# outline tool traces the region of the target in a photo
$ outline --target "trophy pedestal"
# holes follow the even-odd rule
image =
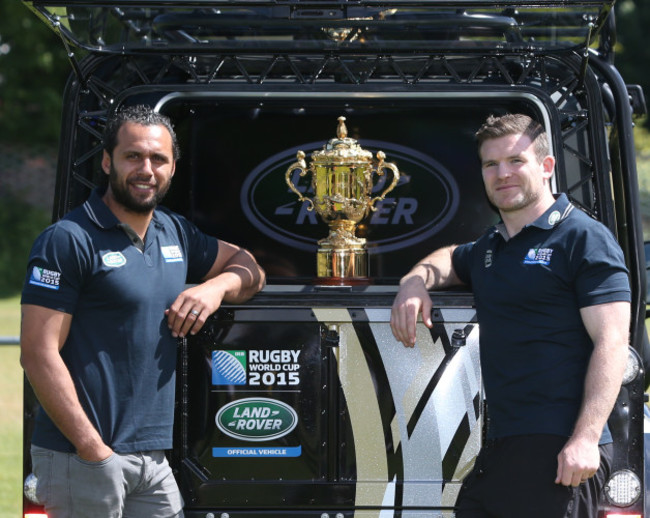
[[[372,284],[370,277],[362,278],[351,278],[329,277],[319,277],[315,279],[313,284],[317,286],[363,286]]]
[[[366,248],[358,248],[336,249],[321,247],[317,253],[317,276],[316,283],[326,285],[338,285],[338,286],[371,284],[368,275],[368,258]]]

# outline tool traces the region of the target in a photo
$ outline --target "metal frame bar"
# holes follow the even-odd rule
[[[603,175],[596,174],[605,164],[607,158],[602,151],[606,146],[602,136],[591,129],[590,110],[584,109],[588,103],[599,102],[580,81],[582,57],[575,52],[566,56],[548,55],[532,55],[522,59],[518,54],[457,56],[444,55],[367,54],[349,55],[276,54],[252,56],[232,53],[194,55],[178,54],[159,56],[154,67],[150,57],[134,55],[92,57],[80,65],[81,78],[71,87],[79,100],[80,114],[68,123],[76,125],[74,130],[64,130],[64,134],[73,134],[71,161],[59,166],[72,170],[74,179],[88,186],[93,185],[87,168],[101,150],[99,131],[104,119],[129,96],[139,93],[158,91],[218,91],[232,90],[263,93],[271,90],[299,95],[303,92],[361,91],[381,95],[386,92],[416,89],[424,91],[458,91],[470,86],[473,90],[490,87],[511,89],[533,88],[555,105],[563,131],[562,142],[555,142],[556,147],[564,147],[586,171],[571,185],[560,185],[561,189],[571,192],[585,188],[604,193]],[[586,211],[601,218],[613,230],[613,214],[602,214],[596,195],[593,203],[582,204]],[[569,140],[580,130],[589,134],[590,150],[573,149]],[[131,86],[120,91],[111,83],[113,76],[122,81],[127,73]],[[99,72],[111,59],[114,67],[110,76],[103,78]],[[574,112],[566,101],[575,99],[584,108]],[[70,207],[65,203],[58,206],[57,218],[62,216]],[[89,147],[79,147],[79,140],[95,143]]]
[[[281,6],[304,7],[351,6],[385,7],[388,3],[383,0],[237,0],[23,0],[25,3],[40,6],[132,6],[140,7],[165,6],[204,7],[208,6],[221,7]],[[613,6],[616,0],[500,0],[496,2],[492,0],[390,0],[389,4],[404,7],[492,7],[497,6],[536,7],[544,8],[555,7],[560,8],[586,6],[594,8],[604,8]]]
[[[564,43],[554,50],[588,48],[600,35],[607,40],[611,28],[606,22],[613,6],[613,0],[575,2],[539,1],[532,2],[442,1],[438,0],[377,2],[362,0],[352,2],[314,0],[242,1],[204,0],[172,2],[157,0],[114,1],[110,2],[70,0],[64,1],[23,0],[65,40],[84,50],[105,53],[159,52],[162,45],[169,52],[181,52],[188,47],[242,52],[249,51],[348,52],[377,46],[385,52],[407,49],[411,52],[424,52],[432,48],[460,52],[467,46],[467,36],[478,39],[468,46],[475,50],[483,46],[482,37],[494,35],[492,52],[498,53],[504,48],[526,51],[545,51],[544,36],[560,38]],[[402,37],[418,27],[424,31],[420,40]],[[318,39],[328,30],[344,32],[337,37]],[[366,41],[354,39],[360,31],[371,37]],[[84,27],[81,39],[70,26]],[[451,35],[440,37],[440,31],[451,31]],[[542,12],[526,11],[526,8],[542,9]],[[557,26],[558,19],[569,25]],[[470,9],[490,9],[485,12]],[[273,35],[283,35],[278,41]]]

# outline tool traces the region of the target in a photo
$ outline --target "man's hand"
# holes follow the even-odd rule
[[[168,326],[171,331],[173,337],[183,337],[189,334],[193,335],[199,332],[209,316],[217,310],[221,304],[225,293],[217,288],[216,283],[203,283],[185,290],[180,293],[172,305],[165,312],[168,322]]]
[[[453,253],[458,245],[451,245],[438,249],[416,264],[410,272],[401,279],[399,290],[392,307],[391,318],[391,327],[394,337],[408,347],[414,347],[416,338],[416,326],[418,317],[421,313],[424,324],[429,328],[432,328],[431,313],[433,305],[427,289],[442,289],[457,285],[462,284],[455,272],[453,266]]]
[[[265,272],[257,263],[252,254],[246,250],[227,242],[220,240],[218,254],[210,270],[205,276],[202,283],[181,292],[171,306],[165,312],[171,332],[173,337],[183,337],[189,334],[193,335],[199,332],[209,316],[221,306],[222,302],[235,303],[244,302],[261,290],[265,285]]]
[[[598,470],[600,463],[600,454],[597,442],[581,439],[570,438],[558,456],[558,469],[555,483],[564,485],[577,487],[581,483],[592,477]]]
[[[414,347],[416,338],[416,326],[418,317],[421,313],[425,325],[430,328],[432,327],[431,314],[433,304],[424,283],[422,279],[418,277],[412,277],[401,285],[392,307],[391,314],[391,327],[394,337],[401,342],[407,347]]]
[[[86,448],[77,450],[77,454],[81,459],[86,461],[95,463],[100,462],[110,457],[113,453],[113,451],[110,447],[103,443],[102,443],[93,448]]]

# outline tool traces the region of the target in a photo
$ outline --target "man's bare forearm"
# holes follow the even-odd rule
[[[413,281],[415,279],[420,279],[424,283],[424,287],[428,290],[445,288],[456,285],[461,284],[460,280],[453,269],[452,258],[453,251],[456,249],[457,245],[452,245],[438,249],[417,263],[400,281],[400,287]]]
[[[98,432],[88,418],[79,400],[74,383],[68,369],[60,355],[59,351],[65,341],[72,316],[37,306],[23,306],[22,313],[21,342],[21,363],[33,389],[42,407],[59,430],[75,447],[82,458],[95,461],[102,460],[111,454],[111,450],[104,443]]]
[[[236,278],[232,278],[230,286],[227,290],[223,300],[230,303],[235,303],[242,302],[250,298],[262,289],[265,285],[266,279],[264,270],[258,265],[251,253],[246,250],[242,249],[235,254],[228,262],[225,266],[223,274],[231,274],[236,276]]]
[[[599,467],[600,461],[598,446],[601,435],[619,392],[628,354],[628,338],[630,318],[630,305],[626,302],[615,302],[580,309],[581,315],[586,328],[594,344],[585,379],[582,405],[574,427],[573,433],[558,456],[558,472],[555,482],[568,486],[577,486],[595,474]]]

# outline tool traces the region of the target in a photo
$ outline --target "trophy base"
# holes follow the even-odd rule
[[[372,280],[368,277],[356,277],[352,278],[348,277],[318,277],[314,280],[313,284],[323,286],[351,286],[368,285],[372,284]]]
[[[358,280],[368,279],[368,257],[365,248],[355,248],[335,249],[322,247],[318,250],[317,257],[317,277],[320,279],[344,279],[349,283]]]

